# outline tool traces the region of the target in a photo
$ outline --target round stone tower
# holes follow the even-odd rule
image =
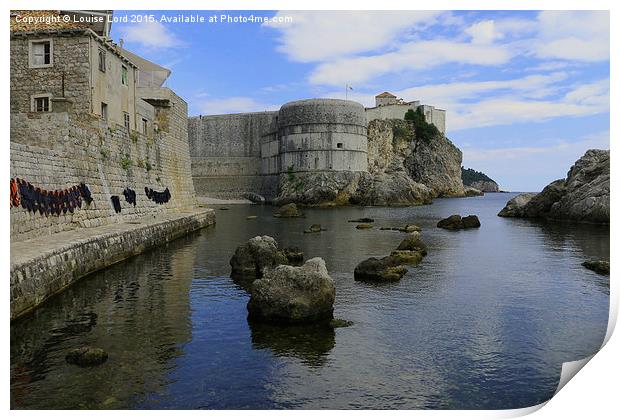
[[[304,172],[325,171],[367,171],[367,124],[364,106],[356,102],[336,99],[309,99],[286,103],[281,107],[278,117],[278,131],[277,136],[279,145],[280,167],[282,171]]]

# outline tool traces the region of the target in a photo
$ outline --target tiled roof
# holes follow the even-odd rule
[[[83,29],[89,29],[89,24],[73,22],[71,18],[67,19],[59,10],[17,10],[11,11],[10,20],[10,32],[26,32],[47,31],[60,30]],[[27,18],[37,19],[37,23],[33,22],[23,21]]]
[[[386,91],[384,92],[375,96],[378,98],[387,98],[387,97],[391,98],[395,98],[397,97],[389,92]]]

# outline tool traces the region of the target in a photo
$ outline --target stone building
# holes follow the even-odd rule
[[[364,172],[368,170],[367,132],[368,122],[377,119],[403,119],[406,112],[411,109],[422,109],[427,121],[436,125],[441,132],[445,132],[445,111],[428,105],[420,105],[419,101],[406,102],[387,91],[376,96],[376,107],[365,108],[357,102],[335,99],[311,99],[289,102],[276,111],[190,117],[188,128],[193,177],[198,195],[222,198],[236,198],[250,192],[258,193],[272,200],[278,193],[280,174],[339,171],[348,172]]]
[[[402,119],[407,111],[421,109],[427,122],[435,125],[440,132],[445,134],[445,128],[446,114],[445,110],[429,105],[421,105],[419,101],[413,101],[407,102],[402,99],[397,97],[389,92],[384,92],[375,96],[375,107],[366,108],[366,112],[368,121],[375,119]]]
[[[23,179],[42,189],[61,190],[83,182],[90,187],[94,200],[92,205],[51,218],[19,207],[11,207],[11,240],[16,241],[43,236],[80,227],[90,227],[173,210],[193,208],[196,204],[190,165],[187,131],[187,103],[164,85],[165,77],[149,78],[149,83],[139,83],[140,75],[159,70],[167,76],[170,72],[122,49],[108,38],[109,26],[102,23],[77,23],[62,18],[66,15],[89,15],[92,11],[16,11],[11,13],[10,62],[11,160],[11,177]],[[111,196],[122,197],[126,187],[137,192],[137,206],[124,204],[122,212],[116,213],[111,202]],[[162,206],[145,196],[145,186],[160,191],[168,187],[174,198]],[[41,23],[28,23],[26,17],[48,18]]]

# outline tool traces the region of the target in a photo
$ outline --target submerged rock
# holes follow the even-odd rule
[[[363,261],[356,266],[354,272],[354,278],[359,281],[380,282],[392,282],[400,280],[405,275],[407,270],[404,266],[400,265],[399,261],[391,256],[387,256],[380,259],[373,257]]]
[[[257,218],[257,216],[255,215],[249,215],[245,218],[248,220],[258,219]]]
[[[262,278],[255,281],[252,286],[250,299],[247,305],[250,319],[270,322],[297,323],[331,320],[333,316],[333,306],[335,298],[335,284],[329,275],[323,259],[318,256],[307,261],[303,266],[297,267],[282,265],[267,271]]]
[[[598,260],[589,260],[582,263],[583,266],[588,269],[594,271],[599,274],[604,275],[610,275],[610,264],[608,261]]]
[[[304,230],[304,233],[318,233],[324,230],[320,224],[312,224],[308,229]]]
[[[83,347],[77,348],[70,351],[66,354],[65,359],[67,363],[76,365],[82,367],[93,366],[101,364],[105,362],[108,358],[108,354],[103,349],[85,346]]]
[[[375,220],[371,218],[358,218],[360,219],[356,219],[348,220],[348,222],[359,223],[374,223]]]
[[[372,229],[373,227],[373,225],[369,223],[362,223],[357,225],[356,224],[356,229],[360,230],[365,229]]]
[[[278,211],[273,214],[274,217],[286,218],[290,218],[301,217],[304,215],[299,211],[295,203],[290,203],[285,205],[284,205],[279,208]]]
[[[286,264],[288,261],[283,251],[278,249],[278,245],[275,239],[269,236],[256,236],[237,248],[230,261],[232,269],[231,277],[234,279],[247,280],[252,280],[263,276],[265,269],[275,267],[280,264]]]

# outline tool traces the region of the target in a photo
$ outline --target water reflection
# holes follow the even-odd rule
[[[308,366],[317,367],[324,365],[327,360],[329,353],[333,348],[335,344],[335,332],[333,328],[328,325],[278,325],[248,321],[251,332],[252,342],[253,346],[258,349],[269,349],[277,356],[281,356],[294,357],[299,359]]]
[[[229,211],[218,213],[218,226],[110,268],[81,282],[11,327],[11,405],[15,408],[335,408],[518,408],[549,399],[557,385],[562,362],[582,358],[597,350],[605,334],[609,304],[608,278],[584,269],[580,263],[589,258],[609,259],[609,229],[575,224],[568,226],[496,217],[510,195],[492,194],[478,198],[437,200],[431,207],[308,209],[304,219],[273,219],[272,208],[264,206],[231,206]],[[231,280],[229,260],[238,245],[257,235],[272,235],[282,247],[299,246],[306,258],[322,256],[336,285],[335,317],[353,321],[352,327],[335,329],[258,325],[247,322],[248,292]],[[359,231],[347,219],[375,217],[377,226],[402,226],[408,223],[420,225],[429,253],[418,267],[412,267],[399,283],[375,286],[353,281],[354,265],[367,258],[388,255],[405,236],[399,232],[374,230]],[[63,362],[67,350],[81,345],[93,345],[109,351],[110,359],[100,367],[81,369]],[[481,229],[453,232],[435,228],[438,219],[457,213],[479,215]],[[302,232],[314,222],[329,230],[311,235]],[[259,216],[247,221],[248,214]]]
[[[12,381],[11,404],[12,408],[113,408],[129,406],[143,395],[166,385],[166,373],[173,368],[175,358],[182,353],[182,345],[191,339],[191,326],[188,322],[189,314],[189,295],[195,256],[193,248],[186,246],[193,241],[191,236],[174,244],[137,257],[84,279],[63,293],[53,298],[31,316],[11,324],[11,363]],[[68,365],[63,361],[67,350],[83,345],[101,347],[109,353],[109,360],[101,366],[84,368]]]

